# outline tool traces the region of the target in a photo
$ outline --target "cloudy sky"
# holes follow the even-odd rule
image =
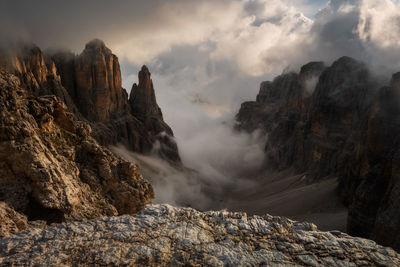
[[[146,64],[151,71],[158,101],[163,111],[165,119],[173,128],[184,162],[192,168],[211,170],[220,174],[231,166],[244,165],[253,166],[262,160],[262,142],[253,136],[237,136],[230,131],[234,116],[243,101],[255,99],[260,81],[270,79],[286,70],[298,70],[300,66],[310,61],[321,60],[330,63],[344,54],[367,62],[376,73],[388,75],[400,69],[400,0],[170,0],[127,0],[111,1],[107,0],[65,1],[44,0],[38,1],[12,1],[0,0],[0,40],[27,40],[35,43],[43,49],[68,49],[80,54],[86,42],[94,38],[100,38],[119,57],[123,74],[123,85],[129,91],[133,82],[137,82],[137,73],[141,65]]]
[[[62,48],[80,52],[89,39],[102,38],[119,58],[122,66],[124,87],[129,91],[132,83],[137,80],[137,71],[142,64],[147,64],[152,72],[161,106],[170,104],[163,94],[176,94],[200,105],[212,115],[218,116],[222,113],[232,113],[241,101],[254,98],[259,83],[263,80],[272,78],[286,68],[296,70],[309,60],[324,60],[328,63],[342,55],[349,55],[367,62],[379,69],[383,67],[389,71],[399,69],[400,23],[400,8],[397,0],[212,0],[152,0],[132,1],[128,0],[112,1],[103,0],[69,1],[0,1],[0,36],[2,40],[20,38],[30,40],[44,48]],[[168,118],[168,109],[164,108]]]

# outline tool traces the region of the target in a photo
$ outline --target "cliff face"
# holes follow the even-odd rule
[[[67,78],[64,85],[67,87],[74,83],[76,95],[75,98],[81,111],[86,118],[91,121],[108,121],[129,112],[127,93],[122,89],[121,74],[118,59],[100,40],[93,40],[87,44],[85,48],[81,54],[74,59],[74,77]],[[64,72],[63,77],[67,76]],[[69,81],[74,79],[74,82]]]
[[[400,119],[398,77],[394,75],[390,86],[379,89],[365,65],[350,58],[344,56],[325,69],[322,63],[313,62],[303,66],[299,74],[293,73],[281,75],[271,82],[262,82],[257,101],[244,103],[237,116],[238,129],[251,131],[258,127],[268,133],[268,140],[265,147],[267,158],[266,167],[281,170],[292,169],[299,173],[306,172],[309,179],[319,179],[325,177],[338,177],[340,182],[339,191],[349,208],[348,230],[350,234],[373,238],[382,243],[400,250],[400,225],[398,209],[400,202],[397,153],[398,149],[397,133]]]
[[[146,66],[143,66],[138,75],[139,81],[139,85],[133,84],[130,94],[129,99],[132,114],[142,122],[145,127],[156,140],[160,146],[160,153],[162,157],[174,162],[180,162],[177,145],[171,137],[173,134],[172,129],[164,122],[162,112],[157,103],[153,86],[153,83],[151,79],[151,74]]]
[[[48,223],[115,215],[136,212],[144,207],[154,196],[152,187],[140,174],[136,165],[124,161],[116,157],[108,150],[97,143],[91,136],[91,127],[87,123],[75,120],[73,114],[67,111],[64,102],[54,96],[33,96],[30,91],[22,87],[18,77],[0,70],[0,217],[8,218],[8,222],[1,225],[1,234],[6,235],[25,228],[28,221],[44,221]]]
[[[60,52],[45,57],[38,47],[24,45],[10,53],[0,55],[0,66],[21,78],[22,86],[37,96],[50,95],[56,95],[65,103],[69,111],[73,113],[78,119],[88,121],[93,129],[92,135],[103,145],[107,145],[122,142],[132,150],[141,153],[151,153],[156,147],[159,155],[173,163],[180,163],[178,149],[173,137],[173,133],[169,126],[163,121],[161,111],[156,102],[149,71],[145,65],[139,75],[139,89],[134,92],[129,101],[127,92],[122,88],[120,66],[117,58],[105,45],[102,41],[97,39],[88,43],[82,53],[77,56],[69,52]]]
[[[40,49],[36,46],[27,44],[17,45],[14,49],[10,50],[0,51],[0,68],[16,75],[20,78],[21,86],[27,89],[35,96],[44,95],[55,95],[61,99],[68,107],[70,111],[74,113],[79,117],[79,112],[73,100],[67,90],[62,86],[61,81],[54,62],[52,60],[46,59]]]
[[[84,265],[107,266],[400,266],[400,255],[391,249],[376,245],[373,241],[349,236],[338,231],[326,232],[318,231],[315,225],[308,223],[302,223],[268,215],[249,217],[244,213],[236,213],[223,211],[202,213],[189,208],[177,208],[166,205],[147,206],[140,214],[63,224],[50,227],[46,230],[31,229],[7,238],[0,239],[0,265],[18,264],[25,266],[47,265],[52,266],[69,266]]]
[[[133,115],[134,115],[144,121],[148,120],[152,118],[157,118],[162,119],[162,115],[161,110],[158,106],[156,99],[152,81],[151,78],[151,74],[146,66],[143,66],[141,70],[138,75],[139,85],[133,84],[130,95],[129,100],[131,107]]]
[[[399,211],[400,203],[400,167],[399,140],[400,122],[399,89],[396,85],[396,76],[394,76],[390,87],[381,88],[368,111],[367,117],[356,134],[359,138],[355,144],[357,153],[351,155],[341,182],[341,191],[350,205],[349,214],[349,231],[357,235],[368,236],[384,244],[400,249],[400,215]]]

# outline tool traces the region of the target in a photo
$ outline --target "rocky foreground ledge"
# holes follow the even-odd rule
[[[266,215],[249,217],[244,213],[237,213],[222,211],[200,212],[190,208],[178,208],[163,204],[148,206],[138,214],[104,218],[90,221],[64,223],[52,226],[45,230],[39,229],[31,229],[20,232],[12,236],[0,239],[0,266],[18,265],[44,266],[111,265],[196,265],[227,266],[247,265],[294,266],[400,266],[400,256],[392,249],[377,245],[374,241],[353,237],[337,231],[321,232],[313,224],[296,222],[285,218]]]

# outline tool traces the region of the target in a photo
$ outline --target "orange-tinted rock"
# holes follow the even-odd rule
[[[80,118],[79,112],[73,100],[65,88],[62,86],[60,77],[55,64],[52,59],[46,58],[37,46],[24,44],[21,44],[11,51],[6,51],[5,56],[0,57],[0,67],[18,76],[22,82],[22,86],[27,88],[34,96],[47,95],[55,95],[61,99],[67,105],[68,109]]]
[[[11,235],[19,231],[24,230],[28,227],[28,222],[27,217],[17,212],[5,202],[0,201],[0,238],[2,237]]]
[[[93,130],[93,136],[101,143],[105,145],[121,142],[127,145],[131,150],[143,153],[150,153],[156,143],[160,143],[159,155],[172,162],[180,162],[177,146],[173,138],[172,130],[163,120],[162,113],[157,104],[150,73],[145,65],[139,73],[139,86],[133,85],[129,99],[127,93],[121,86],[121,74],[118,59],[100,40],[93,40],[87,44],[84,51],[76,58],[72,53],[60,52],[52,55],[62,82],[84,116],[91,122]]]
[[[20,49],[3,55],[0,50],[0,67],[11,71],[19,76],[24,87],[37,96],[46,95],[56,95],[66,104],[68,108],[78,119],[90,121],[93,131],[93,135],[102,145],[114,144],[121,142],[127,145],[131,150],[143,153],[151,153],[154,147],[160,147],[159,154],[166,159],[173,162],[180,162],[177,146],[173,138],[172,130],[163,120],[161,110],[157,104],[149,70],[145,66],[139,74],[139,83],[138,90],[132,89],[130,101],[126,92],[121,86],[121,73],[118,59],[102,41],[97,39],[88,43],[82,53],[77,56],[69,52],[57,52],[45,58],[37,46],[24,46]]]
[[[125,91],[122,87],[121,80],[121,74],[118,59],[100,40],[93,40],[86,45],[85,49],[75,60],[75,71],[76,89],[77,97],[81,111],[86,118],[93,121],[107,121],[128,112],[127,96]]]
[[[10,224],[16,223],[9,231],[20,230],[24,227],[23,221],[18,214],[23,214],[30,220],[44,220],[49,223],[67,220],[88,219],[106,215],[110,216],[120,214],[137,212],[150,202],[154,195],[152,187],[140,174],[137,166],[132,163],[126,162],[115,156],[112,152],[101,146],[91,137],[91,128],[87,123],[75,120],[73,114],[67,112],[65,104],[58,98],[52,95],[35,97],[26,89],[22,87],[18,78],[6,72],[0,72],[0,218],[2,214],[2,202],[7,203],[8,207],[5,211],[10,216]],[[11,208],[19,213],[9,212]]]

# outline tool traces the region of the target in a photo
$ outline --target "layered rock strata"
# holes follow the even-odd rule
[[[298,173],[306,172],[309,179],[321,179],[325,177],[338,177],[340,183],[339,191],[349,208],[348,225],[348,233],[370,238],[400,250],[400,221],[399,210],[400,200],[399,165],[398,154],[399,148],[398,133],[400,129],[399,86],[400,75],[394,74],[390,86],[380,87],[364,64],[348,57],[342,57],[327,68],[322,63],[313,62],[303,66],[299,74],[295,73],[284,74],[276,78],[271,82],[262,82],[257,101],[243,103],[237,117],[239,129],[250,131],[259,128],[263,129],[269,137],[265,147],[266,159],[266,168],[282,170],[291,169]]]

